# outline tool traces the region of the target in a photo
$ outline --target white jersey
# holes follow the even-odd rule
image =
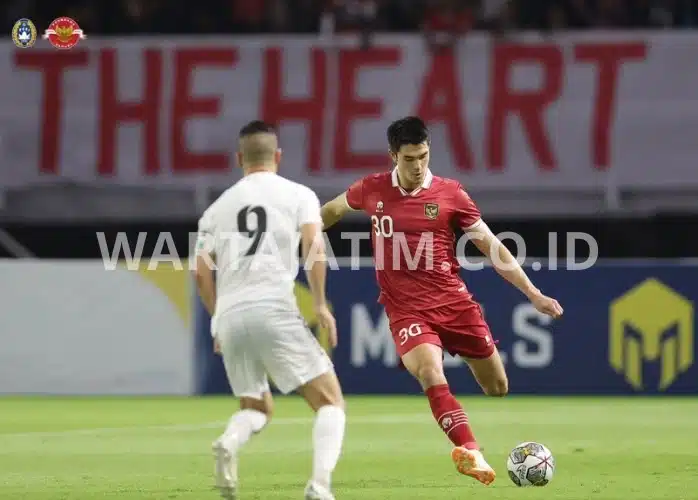
[[[314,223],[322,225],[319,199],[311,189],[270,172],[257,172],[244,177],[224,192],[205,212],[199,221],[197,248],[215,252],[217,295],[215,317],[232,308],[239,310],[252,306],[269,303],[295,307],[294,285],[299,269],[300,228],[304,225]]]

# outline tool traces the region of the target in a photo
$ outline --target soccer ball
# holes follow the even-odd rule
[[[530,442],[525,442],[518,445],[512,450],[507,459],[507,468],[510,479],[519,487],[528,486],[545,486],[552,480],[554,472],[555,464],[552,454],[549,449],[540,443]]]

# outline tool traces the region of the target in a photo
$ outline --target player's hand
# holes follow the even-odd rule
[[[214,338],[214,353],[219,354],[221,354],[221,348],[219,343],[216,338],[215,340]]]
[[[328,332],[328,338],[330,348],[335,348],[338,342],[336,323],[336,321],[326,304],[315,305],[315,311],[319,326]]]
[[[541,294],[532,298],[531,301],[535,308],[540,312],[547,315],[552,317],[553,319],[557,319],[562,316],[564,311],[562,307],[557,300],[547,296]]]

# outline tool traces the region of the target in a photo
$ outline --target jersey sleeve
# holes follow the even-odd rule
[[[466,231],[477,227],[482,221],[482,219],[480,211],[475,203],[465,190],[462,185],[459,184],[455,196],[455,206],[454,223],[460,228]]]
[[[213,253],[215,246],[215,236],[214,217],[210,210],[207,210],[198,221],[198,227],[197,238],[195,248],[197,253]]]
[[[362,178],[353,183],[346,191],[346,200],[349,207],[354,210],[363,210],[364,206],[365,186],[365,178]]]
[[[298,226],[299,228],[307,224],[322,224],[321,209],[319,200],[316,194],[312,190],[308,189],[303,191],[300,202],[298,217]]]

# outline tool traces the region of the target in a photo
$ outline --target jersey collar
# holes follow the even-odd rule
[[[419,193],[423,189],[428,189],[431,184],[433,179],[433,175],[430,170],[427,170],[425,177],[421,186],[411,192],[408,192],[399,185],[398,178],[397,168],[393,168],[391,176],[392,182],[392,186],[398,188],[403,196],[414,196]]]

